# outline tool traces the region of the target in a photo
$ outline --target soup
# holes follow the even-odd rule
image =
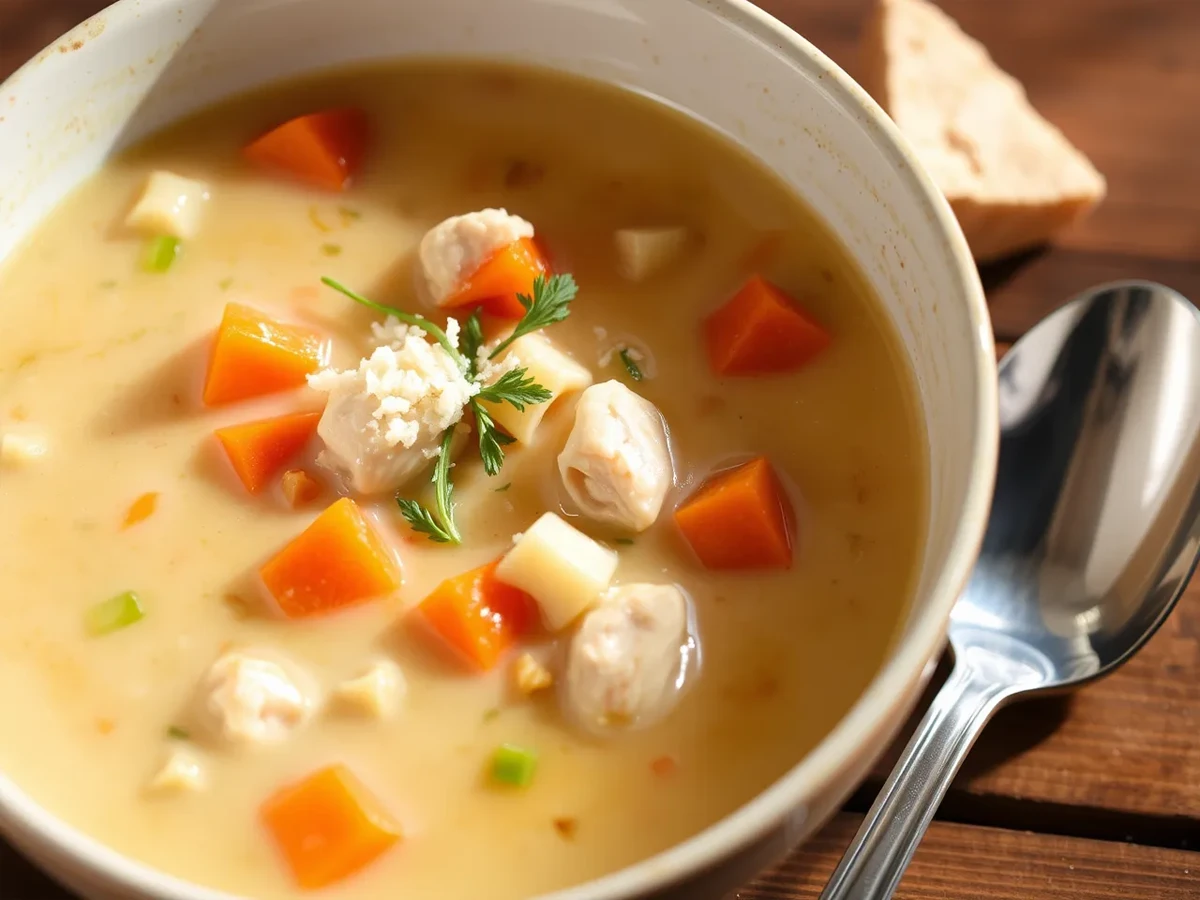
[[[0,431],[5,435],[0,500],[0,701],[7,713],[0,767],[53,813],[125,854],[175,875],[250,898],[295,898],[316,887],[333,897],[521,898],[585,881],[652,855],[714,823],[778,779],[834,727],[880,667],[911,596],[925,519],[926,459],[911,376],[892,330],[851,259],[800,200],[729,141],[653,100],[547,72],[475,64],[414,62],[313,78],[235,99],[157,135],[111,162],[62,203],[0,272]]]

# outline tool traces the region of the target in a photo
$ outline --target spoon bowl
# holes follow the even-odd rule
[[[1200,555],[1200,313],[1179,293],[1152,282],[1130,281],[1097,286],[1053,313],[1011,349],[999,368],[1000,451],[996,487],[980,558],[947,629],[956,664],[821,896],[823,900],[884,900],[892,895],[955,773],[986,722],[999,707],[1019,697],[1070,689],[1112,671],[1140,649],[1166,619],[1184,589]]]

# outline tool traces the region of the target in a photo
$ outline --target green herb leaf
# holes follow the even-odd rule
[[[335,257],[341,254],[342,250],[341,245],[330,243],[326,243],[321,245],[320,251],[326,256],[331,257]]]
[[[517,787],[526,787],[531,783],[536,769],[538,757],[535,751],[510,744],[502,744],[493,754],[491,765],[491,776],[494,781],[501,784]]]
[[[350,221],[358,220],[362,218],[362,213],[355,209],[344,206],[338,206],[338,212],[344,221]]]
[[[630,349],[626,347],[619,350],[619,357],[626,369],[630,377],[635,381],[639,382],[643,380],[643,374],[637,363],[632,357]]]
[[[402,515],[415,532],[427,535],[433,541],[439,543],[451,543],[451,537],[436,520],[431,512],[419,502],[415,500],[396,497],[397,503]]]
[[[140,599],[134,591],[127,591],[91,606],[85,613],[85,628],[92,636],[102,636],[129,626],[141,620],[145,614]]]
[[[434,486],[436,515],[416,500],[397,497],[397,503],[403,516],[415,532],[426,534],[433,542],[458,544],[462,541],[454,520],[452,499],[453,487],[449,475],[451,463],[450,448],[455,429],[451,426],[443,435],[438,460],[435,466],[432,479]]]
[[[186,730],[176,725],[172,725],[167,728],[167,737],[177,740],[190,740],[190,733]]]
[[[475,414],[479,433],[479,449],[486,473],[490,476],[495,476],[502,468],[505,456],[503,446],[514,442],[514,438],[499,430],[489,412],[473,398],[472,407]]]
[[[422,329],[437,341],[465,373],[469,368],[468,362],[451,343],[443,329],[421,316],[410,313],[372,301],[328,276],[320,278],[323,283],[358,303],[376,311],[392,316],[405,323]]]
[[[493,489],[494,492],[505,492],[511,488],[512,484],[511,482],[508,482],[503,485],[499,487]]]
[[[477,374],[478,353],[480,347],[483,343],[483,335],[480,315],[480,311],[477,307],[465,321],[460,339],[461,354],[467,359],[469,376],[474,379]]]
[[[142,266],[145,271],[152,273],[165,273],[175,261],[180,251],[181,242],[178,238],[163,235],[152,238],[146,243],[143,253]]]
[[[218,282],[218,286],[220,290],[224,291],[229,289],[233,284],[233,277],[227,277],[222,279]]]
[[[534,279],[532,297],[518,293],[517,298],[526,311],[511,335],[497,345],[490,354],[489,358],[495,358],[518,338],[563,320],[569,315],[569,304],[576,296],[578,289],[574,278],[569,274],[556,274],[549,277],[540,274]]]
[[[494,383],[482,388],[476,398],[495,403],[508,403],[522,413],[527,405],[535,405],[549,401],[553,395],[551,391],[536,383],[532,377],[527,376],[527,368],[516,368],[506,372]]]

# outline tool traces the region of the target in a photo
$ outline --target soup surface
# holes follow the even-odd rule
[[[126,854],[187,879],[260,900],[302,896],[304,879],[260,813],[267,799],[324,767],[343,763],[403,837],[330,883],[328,897],[523,898],[609,873],[695,834],[753,797],[804,756],[848,710],[882,662],[911,594],[924,526],[925,456],[911,378],[894,335],[847,254],[795,196],[728,141],[657,103],[612,88],[529,70],[416,62],[322,77],[241,97],[162,133],[113,161],[66,200],[0,271],[0,432],[11,436],[0,478],[0,699],[5,712],[0,767],[56,815]],[[502,208],[533,224],[540,251],[579,286],[568,317],[542,333],[600,384],[613,380],[654,404],[669,430],[673,475],[653,526],[621,530],[578,514],[556,462],[575,423],[578,389],[554,398],[533,437],[510,445],[498,476],[485,474],[473,433],[450,471],[460,544],[436,543],[409,528],[389,492],[364,497],[317,460],[321,435],[273,468],[261,493],[246,491],[213,429],[323,406],[326,395],[309,387],[208,406],[201,401],[214,333],[230,301],[312,330],[328,343],[332,365],[353,370],[377,343],[370,326],[384,317],[319,282],[328,275],[380,303],[446,320],[414,290],[422,235],[449,216]],[[413,610],[443,581],[503,556],[544,512],[556,513],[618,559],[613,584],[676,584],[687,596],[688,636],[661,715],[629,723],[615,715],[597,735],[564,712],[565,658],[577,624],[531,627],[489,668],[464,664]],[[285,617],[266,599],[257,571],[341,495],[352,495],[403,587],[323,615]],[[705,568],[672,514],[715,471],[757,456],[769,461],[794,512],[788,567]],[[705,320],[756,273],[780,288],[833,339],[793,372],[718,377],[706,349]],[[360,168],[345,191],[319,190],[246,159],[244,145],[290,117],[333,106],[363,109],[371,132]],[[232,726],[206,731],[195,698],[214,684],[210,666],[242,647],[281,655],[307,691],[303,722],[267,708],[262,740],[229,741]],[[206,183],[196,236],[166,245],[127,227],[125,217],[156,169]],[[633,278],[613,239],[618,228],[680,228],[687,236],[654,275]],[[402,698],[380,668],[369,703],[340,685],[380,662],[397,664],[408,687]],[[556,683],[527,695],[514,684],[514,666],[527,650]],[[292,507],[279,486],[283,469],[315,479],[320,496]],[[425,467],[399,491],[436,512]],[[705,529],[747,528],[745,507],[703,519]],[[505,775],[493,756],[502,744],[518,748]],[[178,770],[154,782],[169,759]]]

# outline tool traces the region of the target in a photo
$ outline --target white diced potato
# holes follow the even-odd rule
[[[171,753],[162,767],[149,783],[149,788],[153,793],[170,794],[193,793],[203,790],[206,786],[206,777],[200,760],[189,750],[177,747]]]
[[[527,375],[553,394],[549,400],[543,403],[526,406],[523,412],[508,404],[483,403],[498,424],[521,443],[529,443],[547,411],[562,395],[583,389],[593,382],[589,370],[555,347],[549,340],[539,333],[532,333],[517,339],[497,361],[502,364],[511,357],[515,358],[517,366],[527,370]]]
[[[554,679],[550,670],[530,653],[526,652],[520,655],[516,660],[513,667],[513,681],[518,692],[525,695],[530,695],[538,691],[546,689],[553,685]]]
[[[629,281],[642,281],[665,269],[680,256],[688,241],[688,230],[680,226],[672,227],[636,228],[619,229],[615,232],[614,241],[617,253],[618,272]]]
[[[46,454],[47,448],[46,440],[38,435],[15,433],[7,433],[0,436],[0,463],[6,467],[21,468],[37,461]]]
[[[407,692],[407,683],[402,671],[396,663],[388,660],[380,660],[372,664],[361,674],[338,685],[335,691],[335,696],[343,708],[368,717],[382,720],[392,718],[398,710]]]
[[[148,178],[141,196],[124,221],[128,227],[149,235],[165,235],[183,239],[192,239],[198,233],[203,205],[209,197],[208,187],[204,182],[183,177],[164,170],[156,170]]]
[[[496,577],[501,581],[525,591],[538,603],[544,623],[552,631],[561,630],[594,604],[600,595],[610,584],[618,564],[617,554],[576,529],[554,513],[546,512],[523,533],[497,566]]]

